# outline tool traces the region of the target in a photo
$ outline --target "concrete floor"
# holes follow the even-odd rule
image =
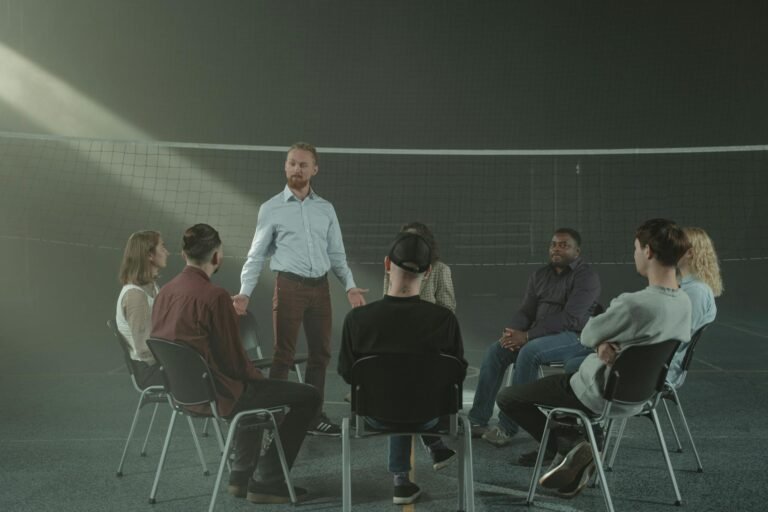
[[[92,371],[81,371],[87,364],[70,364],[54,369],[46,362],[41,365],[21,364],[4,368],[0,390],[3,417],[0,429],[0,510],[5,511],[148,511],[169,512],[207,509],[214,476],[202,476],[187,428],[179,424],[154,507],[146,503],[169,412],[162,408],[145,457],[138,457],[139,441],[130,452],[122,479],[114,475],[138,395],[133,391],[115,344],[114,349],[95,354],[77,353],[71,356],[84,358]],[[691,451],[671,454],[686,509],[699,511],[762,511],[768,495],[765,483],[766,411],[763,405],[768,399],[768,373],[764,359],[768,327],[764,320],[723,314],[704,337],[681,395],[706,471],[697,474]],[[630,422],[614,472],[608,475],[616,510],[649,511],[674,510],[674,495],[649,421],[637,419]],[[510,447],[498,449],[480,440],[474,440],[475,502],[477,511],[521,510],[531,471],[513,464],[519,454],[535,446],[527,434],[519,434]],[[307,437],[293,472],[297,484],[310,489],[312,499],[299,506],[304,511],[341,509],[340,439]],[[354,510],[373,511],[401,509],[391,502],[391,480],[386,471],[386,439],[352,440]],[[425,491],[415,506],[404,510],[440,511],[455,510],[457,491],[456,465],[435,474],[425,453],[420,449],[416,455],[415,479]],[[576,499],[568,501],[542,494],[535,508],[562,511],[602,510],[604,506],[599,489],[588,489]],[[335,363],[329,371],[326,410],[336,421],[349,412],[342,398],[347,390],[335,371]],[[288,506],[258,506],[220,493],[217,510],[285,510]],[[467,338],[467,358],[476,369],[486,342]],[[209,466],[215,471],[218,452],[212,437],[201,440]],[[471,371],[465,385],[465,402],[470,403],[477,373]],[[103,343],[113,343],[105,326]]]

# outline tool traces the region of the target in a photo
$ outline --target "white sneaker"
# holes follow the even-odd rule
[[[508,445],[512,442],[512,438],[514,434],[511,435],[502,430],[499,426],[495,426],[489,430],[482,435],[482,439],[493,445],[497,447],[504,447]]]

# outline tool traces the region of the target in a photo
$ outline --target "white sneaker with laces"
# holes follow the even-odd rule
[[[489,430],[482,435],[482,439],[491,444],[497,447],[504,447],[508,445],[512,442],[512,438],[514,434],[510,435],[505,432],[498,426],[495,426]]]

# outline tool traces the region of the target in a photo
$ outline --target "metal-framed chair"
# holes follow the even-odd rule
[[[134,388],[140,395],[116,473],[116,477],[122,477],[124,465],[129,446],[132,440],[141,410],[145,405],[154,404],[152,413],[140,454],[142,458],[146,456],[146,449],[151,431],[155,420],[159,404],[169,402],[163,385],[154,385],[143,387],[138,383],[136,363],[131,357],[127,341],[118,329],[116,321],[109,319],[106,323],[117,340],[119,345]],[[209,474],[195,430],[190,417],[189,424],[205,476]]]
[[[218,412],[216,388],[212,374],[204,358],[191,347],[179,342],[150,338],[147,344],[161,367],[169,402],[173,408],[173,412],[158,466],[149,501],[154,505],[160,477],[172,436],[175,420],[178,415],[213,418],[212,422],[221,451],[221,457],[209,507],[209,512],[214,509],[225,465],[227,465],[235,434],[238,428],[246,428],[271,429],[287,486],[289,490],[291,502],[295,504],[297,500],[290,477],[289,467],[285,457],[274,414],[287,411],[287,407],[249,409],[239,412],[231,417],[222,417]],[[209,414],[202,414],[190,411],[189,406],[207,406],[211,409]],[[219,422],[230,424],[225,442],[220,427]]]
[[[461,411],[464,368],[461,362],[453,356],[441,354],[427,354],[423,355],[406,354],[402,355],[373,355],[364,357],[355,362],[351,370],[350,379],[352,390],[351,411],[356,417],[356,437],[426,434],[462,440],[458,447],[459,479],[458,510],[474,512],[474,492],[471,435],[461,433],[458,428],[458,421],[462,422],[464,432],[471,432],[469,420]],[[342,495],[343,511],[351,511],[351,480],[350,417],[342,419],[342,461],[343,483]],[[449,432],[420,430],[414,425],[423,425],[434,418],[449,417]],[[385,430],[377,430],[365,425],[365,416],[392,427]]]
[[[688,422],[683,410],[677,390],[673,385],[666,381],[661,397],[663,405],[672,430],[673,435],[677,445],[677,452],[682,454],[683,448],[668,406],[667,401],[674,403],[677,407],[680,418],[687,435],[697,463],[697,472],[703,472],[703,466],[697,449],[690,430]],[[706,330],[712,323],[701,326],[693,335],[685,351],[685,355],[681,364],[683,378],[686,376],[699,341]],[[616,440],[607,468],[610,472],[612,469],[620,444],[626,424],[625,418],[620,425]]]
[[[600,415],[589,415],[582,410],[541,405],[540,409],[548,414],[526,501],[529,505],[533,503],[539,477],[550,432],[563,419],[574,419],[585,431],[590,445],[599,483],[603,494],[607,510],[614,512],[613,505],[603,466],[603,455],[599,450],[592,426],[604,426],[610,431],[611,421],[624,416],[620,414],[612,414],[612,406],[617,405],[643,405],[651,402],[650,406],[639,414],[648,414],[654,424],[656,432],[673,486],[676,498],[675,505],[682,505],[682,500],[656,412],[656,406],[661,398],[670,362],[680,341],[676,340],[668,340],[663,342],[646,345],[636,345],[624,348],[610,368],[603,394],[606,404]]]

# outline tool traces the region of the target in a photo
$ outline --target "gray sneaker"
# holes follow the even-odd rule
[[[515,434],[508,434],[504,431],[498,426],[495,426],[489,430],[482,435],[482,439],[493,445],[497,447],[504,447],[508,445],[512,442],[512,438]]]

